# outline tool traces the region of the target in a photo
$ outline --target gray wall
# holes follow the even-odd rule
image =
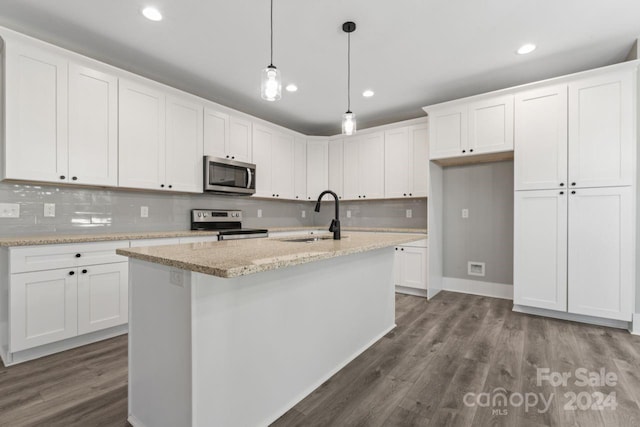
[[[443,173],[444,255],[444,276],[449,277],[507,284],[513,284],[513,161],[452,167],[445,168]],[[471,276],[467,274],[467,261],[486,262],[486,277]],[[469,219],[463,219],[460,212],[464,208],[469,209]]]
[[[8,236],[59,233],[85,233],[178,230],[189,230],[189,210],[195,208],[240,209],[244,212],[244,227],[266,227],[328,225],[333,214],[333,203],[324,202],[321,214],[313,213],[315,203],[307,202],[261,200],[251,198],[190,194],[169,194],[165,193],[56,186],[0,183],[0,203],[20,203],[20,219],[0,219],[0,236]],[[342,224],[367,226],[426,227],[426,200],[418,201],[378,201],[354,202],[352,210],[353,218],[347,221],[345,208],[341,209]],[[56,203],[56,218],[44,218],[43,203]],[[140,218],[140,206],[149,206],[149,218]],[[412,209],[414,218],[410,220],[404,218],[406,209]],[[262,209],[262,218],[257,217],[257,209]],[[301,212],[306,210],[306,218],[302,218]]]

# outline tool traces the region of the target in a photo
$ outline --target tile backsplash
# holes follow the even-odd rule
[[[239,209],[243,211],[245,227],[327,226],[333,217],[334,207],[333,202],[323,202],[321,213],[314,213],[315,202],[280,201],[250,198],[201,194],[179,194],[42,185],[11,183],[0,183],[0,203],[18,203],[20,207],[20,218],[0,218],[0,236],[7,236],[61,233],[88,233],[146,231],[181,230],[190,229],[189,212],[193,208],[216,209]],[[427,199],[395,200],[341,202],[341,221],[344,226],[382,226],[426,228]],[[55,217],[44,217],[44,203],[55,203]],[[148,206],[148,218],[140,218],[140,206]],[[412,219],[406,218],[406,209],[412,209]],[[351,218],[347,218],[347,210],[351,210]],[[262,211],[262,217],[258,218],[258,210]],[[305,219],[301,216],[305,210]]]

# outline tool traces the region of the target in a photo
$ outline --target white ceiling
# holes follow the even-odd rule
[[[263,101],[259,96],[260,72],[269,62],[269,0],[0,0],[0,25],[20,31],[295,130],[312,135],[339,134],[341,114],[346,110],[346,37],[340,24],[351,19],[359,26],[352,36],[352,110],[357,114],[360,128],[422,116],[421,106],[623,61],[640,31],[640,0],[274,0],[274,64],[281,70],[284,85],[293,81],[300,87],[298,93],[283,92],[283,99],[274,103]],[[160,22],[147,21],[139,12],[146,5],[158,6],[166,18]],[[538,49],[530,55],[519,56],[513,52],[525,42],[537,43]],[[369,87],[377,93],[367,100],[360,94]]]

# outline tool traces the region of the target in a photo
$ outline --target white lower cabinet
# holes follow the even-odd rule
[[[416,290],[426,296],[427,286],[427,252],[428,254],[427,239],[417,241],[395,247],[394,276],[394,283],[396,287],[396,291],[402,293],[415,293],[406,291]]]
[[[635,280],[635,215],[633,187],[610,187],[562,190],[517,191],[515,195],[514,240],[514,304],[630,322],[632,317]]]
[[[78,334],[83,334],[127,323],[128,319],[128,262],[121,263],[89,266],[77,269],[77,324]]]
[[[9,352],[15,352],[69,338],[77,335],[78,328],[77,319],[77,282],[74,269],[59,269],[17,274],[12,275],[10,280],[9,297],[9,311],[10,335]]]

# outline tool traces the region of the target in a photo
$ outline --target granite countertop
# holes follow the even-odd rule
[[[116,254],[182,269],[227,278],[235,277],[302,264],[325,259],[368,251],[410,242],[426,238],[426,234],[358,232],[360,233],[343,234],[342,240],[323,239],[309,243],[284,241],[296,237],[278,237],[244,240],[237,240],[123,249],[117,249]]]
[[[427,228],[408,228],[386,227],[361,227],[341,226],[341,231],[366,232],[377,232],[400,233],[416,233],[427,234]],[[328,230],[328,225],[324,225],[320,226],[302,226],[280,227],[271,227],[267,229],[271,232],[279,232],[315,230]]]
[[[200,236],[209,236],[218,235],[217,231],[197,231],[186,230],[182,231],[172,231],[138,232],[105,233],[97,234],[65,234],[4,237],[0,238],[0,247],[57,244],[66,244],[108,241],[129,240],[163,238],[195,237]]]

